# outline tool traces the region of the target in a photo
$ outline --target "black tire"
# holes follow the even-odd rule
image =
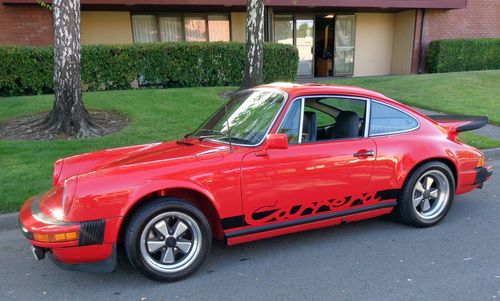
[[[174,281],[179,280],[193,273],[201,266],[210,250],[212,241],[210,225],[202,212],[191,204],[181,199],[166,197],[162,197],[150,201],[134,213],[126,229],[125,240],[125,248],[128,259],[133,267],[147,277],[159,281]],[[193,238],[188,252],[183,253],[179,244],[181,244],[181,235],[169,241],[170,237],[175,237],[173,230],[177,230],[182,222],[187,228],[182,235]],[[186,265],[176,269],[166,270],[162,269],[162,265],[166,269],[170,266],[174,266],[176,258],[185,256]],[[152,253],[149,248],[149,243],[155,243],[164,241],[165,245]],[[174,262],[168,264],[163,261],[165,252],[171,252]],[[165,228],[168,233],[168,237],[163,235],[158,231],[160,223],[165,224]],[[174,226],[167,226],[172,222]],[[153,234],[159,236],[151,238]],[[184,242],[189,244],[189,239]]]
[[[398,205],[395,211],[400,220],[407,224],[418,227],[428,227],[433,226],[440,222],[447,214],[453,201],[455,189],[455,180],[452,172],[446,164],[438,161],[432,161],[424,164],[416,169],[407,180],[403,188],[402,192],[398,201]],[[430,177],[435,179],[436,185],[440,185],[443,180],[443,187],[446,187],[446,181],[448,186],[448,194],[440,195],[446,190],[442,187],[441,191],[437,188],[426,189],[421,186],[417,187],[419,181],[422,186],[422,181],[426,182],[426,177]],[[425,191],[431,191],[431,189],[438,189],[439,197],[434,200],[437,203],[432,203],[429,193]],[[427,196],[429,206],[428,212],[428,216],[421,206],[428,207],[423,205]],[[417,203],[421,195],[423,201],[416,208],[413,202]],[[421,188],[424,188],[424,193],[420,193]],[[435,206],[433,214],[433,206]]]

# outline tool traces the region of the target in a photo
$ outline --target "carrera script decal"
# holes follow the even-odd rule
[[[245,215],[245,221],[247,225],[259,225],[271,222],[278,222],[305,217],[327,212],[347,210],[352,208],[380,203],[380,201],[388,198],[383,196],[381,193],[363,193],[359,195],[342,197],[319,201],[312,201],[308,203],[298,203],[294,205],[281,207],[279,200],[271,206],[260,207],[254,210],[252,214]],[[397,197],[388,196],[392,199]]]

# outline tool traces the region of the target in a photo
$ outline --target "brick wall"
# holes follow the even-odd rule
[[[428,9],[425,14],[422,40],[422,44],[425,58],[429,42],[433,40],[439,39],[495,37],[500,37],[500,0],[467,0],[467,8],[463,9],[447,10]]]
[[[52,14],[49,10],[42,8],[38,5],[5,5],[0,2],[0,45],[18,45],[41,46],[51,45],[53,42],[53,27]]]

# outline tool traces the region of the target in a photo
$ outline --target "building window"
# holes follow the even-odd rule
[[[293,15],[275,15],[274,26],[275,26],[274,33],[274,41],[278,43],[294,45],[293,32],[293,25],[294,27]]]
[[[182,21],[181,17],[159,17],[160,36],[162,42],[168,42],[183,41],[182,33],[183,35]]]
[[[185,17],[185,25],[186,41],[206,41],[207,39],[206,34],[206,21],[204,17],[194,17],[188,16],[190,17]]]
[[[158,39],[156,19],[155,15],[133,15],[132,20],[134,41],[138,43],[152,42],[156,42]]]
[[[186,41],[231,41],[230,28],[230,20],[229,15],[218,14],[215,15],[132,15],[132,22],[134,41],[139,43],[148,42],[155,42],[159,39],[163,42]]]
[[[225,15],[208,15],[209,38],[210,41],[230,41],[230,31],[229,16]]]

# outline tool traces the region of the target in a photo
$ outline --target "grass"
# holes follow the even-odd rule
[[[25,199],[32,195],[42,192],[51,186],[53,163],[56,159],[67,156],[96,150],[157,141],[176,139],[191,131],[207,118],[213,111],[223,103],[217,94],[230,88],[195,88],[156,90],[137,90],[84,93],[84,101],[87,108],[104,110],[117,111],[127,116],[130,120],[130,125],[120,132],[106,137],[81,140],[63,141],[12,141],[0,140],[0,213],[16,211]],[[500,124],[499,115],[500,71],[487,71],[483,72],[453,73],[433,75],[379,77],[335,80],[337,83],[357,85],[380,91],[388,96],[410,104],[426,108],[450,113],[467,114],[487,114],[493,123]],[[53,95],[40,96],[0,98],[0,122],[16,117],[51,110]],[[487,138],[469,132],[461,135],[463,141],[480,148],[500,147],[500,141]]]
[[[0,140],[0,213],[16,211],[25,199],[50,188],[52,175],[53,163],[56,159],[67,156],[96,150],[150,142],[176,139],[191,131],[200,124],[224,102],[218,97],[218,93],[228,88],[187,88],[185,89],[151,90],[116,91],[92,93],[84,93],[84,101],[87,108],[118,111],[130,118],[130,125],[120,132],[109,136],[82,140],[62,141],[12,141]],[[28,115],[35,112],[48,111],[52,108],[53,95],[40,96],[0,98],[0,122],[17,116]]]
[[[380,92],[385,95],[404,103],[422,108],[451,114],[474,115],[488,115],[491,124],[500,125],[500,70],[490,70],[488,71],[464,72],[416,75],[412,76],[392,76],[339,79],[333,81],[334,83],[359,86]]]

